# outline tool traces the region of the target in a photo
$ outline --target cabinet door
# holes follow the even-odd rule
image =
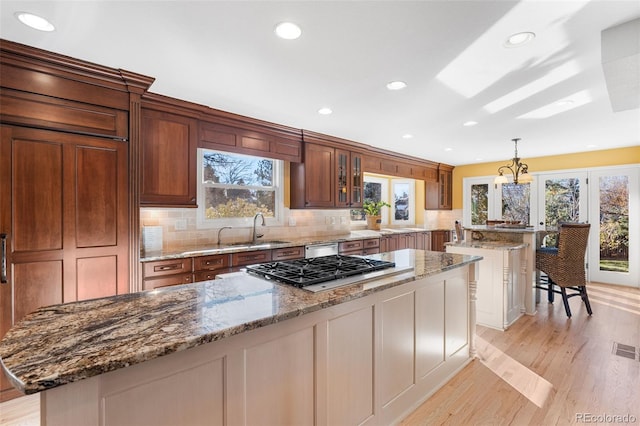
[[[439,231],[431,231],[431,250],[443,252],[447,250],[445,250],[445,243],[450,241],[450,231]]]
[[[305,146],[305,159],[304,163],[305,167],[305,207],[334,207],[336,198],[335,195],[335,152],[334,148],[308,143]]]
[[[438,175],[438,182],[429,181],[425,181],[425,209],[430,210],[452,210],[452,172],[441,170]]]
[[[335,152],[336,163],[335,170],[336,181],[335,182],[336,194],[335,207],[349,207],[350,201],[350,152],[336,149]]]
[[[0,338],[22,317],[42,306],[78,300],[108,296],[128,292],[128,242],[128,151],[126,143],[107,139],[26,128],[2,126],[0,146],[0,233],[5,235],[6,277],[0,285]],[[0,384],[3,390],[9,387],[3,376]]]
[[[197,144],[197,120],[186,117],[152,110],[143,109],[142,114],[141,137],[141,204],[149,206],[196,206]]]
[[[451,210],[452,208],[452,171],[440,171],[439,184],[439,208]]]
[[[350,152],[350,162],[351,166],[350,173],[350,199],[349,208],[361,208],[363,204],[363,189],[364,185],[363,178],[363,164],[362,155],[358,153]]]

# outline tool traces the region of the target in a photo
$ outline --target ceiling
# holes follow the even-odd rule
[[[120,68],[154,77],[153,92],[260,119],[349,139],[402,153],[452,165],[507,160],[513,156],[512,138],[522,138],[518,148],[524,158],[640,145],[640,108],[613,112],[602,67],[601,31],[640,17],[640,2],[634,0],[564,1],[298,1],[1,1],[0,6],[0,37],[114,68]],[[57,30],[43,33],[22,25],[14,16],[15,11],[29,11],[51,20]],[[292,20],[303,29],[298,40],[282,40],[273,35],[276,23]],[[534,32],[537,38],[518,48],[503,48],[506,37],[521,31]],[[408,83],[405,89],[390,92],[385,86],[396,79]],[[317,114],[320,107],[331,107],[332,115]],[[470,120],[478,122],[474,127],[461,125]]]

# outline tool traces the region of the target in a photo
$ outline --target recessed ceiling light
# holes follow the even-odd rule
[[[404,139],[409,139],[413,138],[413,135],[411,134],[405,134],[401,137]]]
[[[288,22],[282,22],[276,26],[275,31],[276,35],[281,38],[285,39],[290,40],[296,39],[300,37],[302,32],[300,27],[294,23]]]
[[[470,127],[470,126],[474,126],[478,124],[478,122],[474,121],[468,121],[464,123],[463,122],[463,126]]]
[[[387,83],[386,87],[390,90],[399,90],[404,89],[407,85],[405,82],[401,81],[393,81],[388,83]]]
[[[448,152],[453,151],[453,148],[447,147],[449,148],[445,148],[444,151]]]
[[[328,115],[332,113],[333,112],[330,108],[326,107],[324,107],[318,110],[318,112],[319,114],[324,115]]]
[[[514,47],[518,47],[523,45],[529,42],[535,38],[535,33],[531,32],[521,32],[512,35],[505,41],[504,46],[509,48]]]
[[[587,148],[595,148],[599,145],[595,144],[589,144],[588,143]]]
[[[556,103],[557,106],[569,106],[573,105],[574,102],[571,100],[561,100]]]
[[[54,25],[44,18],[27,12],[16,12],[14,15],[19,21],[28,26],[34,29],[42,31],[50,32],[55,30]]]
[[[483,158],[476,158],[475,161],[483,161]]]

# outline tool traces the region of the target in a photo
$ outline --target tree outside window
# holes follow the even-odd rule
[[[204,210],[205,220],[237,218],[249,218],[261,212],[265,217],[275,217],[277,208],[276,197],[277,193],[276,160],[207,150],[203,150],[201,168],[202,166],[202,182]]]

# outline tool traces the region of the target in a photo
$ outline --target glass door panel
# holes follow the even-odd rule
[[[531,185],[529,183],[521,184],[507,183],[501,185],[502,213],[501,219],[511,221],[519,222],[526,225],[530,224],[531,211],[530,204]]]
[[[590,280],[594,281],[639,287],[638,265],[640,261],[639,247],[640,242],[638,237],[640,221],[638,179],[639,173],[638,169],[618,169],[593,172],[591,176],[591,208],[592,216],[591,243],[598,249],[591,250],[589,259]]]
[[[569,172],[556,174],[542,174],[537,177],[538,187],[538,218],[537,222],[540,230],[555,231],[559,222],[588,222],[587,203],[588,199],[587,182],[587,172]],[[557,246],[557,233],[549,233],[544,237],[543,246]]]

